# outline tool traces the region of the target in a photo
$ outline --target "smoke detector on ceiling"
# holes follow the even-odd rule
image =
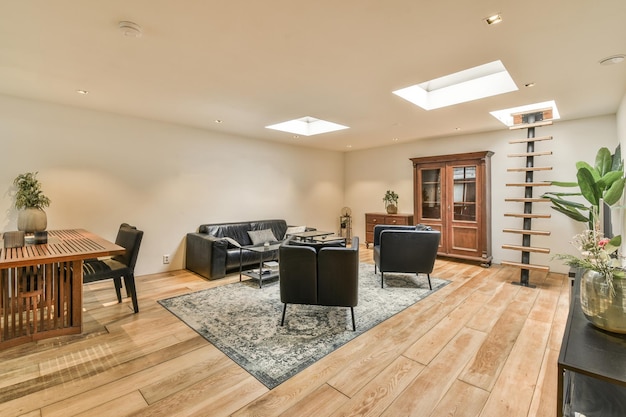
[[[137,24],[133,22],[127,21],[120,21],[119,23],[119,27],[125,37],[133,37],[137,38],[142,36],[142,32],[141,27]]]

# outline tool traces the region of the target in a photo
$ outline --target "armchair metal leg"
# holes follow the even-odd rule
[[[384,272],[381,271],[381,288],[384,288]]]
[[[284,303],[283,312],[282,311],[281,326],[285,325],[284,324],[284,320],[287,306],[287,303]]]
[[[429,289],[432,290],[432,286],[430,276],[430,274],[427,274],[429,286]]]
[[[355,322],[354,310],[353,307],[350,307],[352,319],[353,329],[353,331],[356,331]]]

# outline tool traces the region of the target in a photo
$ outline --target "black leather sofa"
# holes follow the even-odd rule
[[[188,233],[186,237],[186,268],[208,279],[218,279],[224,277],[227,273],[239,270],[240,264],[240,254],[242,259],[241,264],[245,267],[260,263],[261,253],[244,250],[240,252],[239,246],[250,246],[254,245],[249,232],[258,232],[271,230],[274,237],[273,241],[283,241],[288,227],[285,220],[273,219],[275,220],[264,220],[200,225],[197,233]],[[278,251],[263,253],[264,261],[278,260]]]

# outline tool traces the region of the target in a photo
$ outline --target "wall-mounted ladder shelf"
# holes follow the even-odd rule
[[[534,172],[553,170],[551,166],[535,166],[535,158],[552,155],[552,151],[536,151],[535,146],[537,142],[552,140],[552,136],[535,137],[535,128],[552,124],[552,120],[543,120],[547,117],[552,118],[551,111],[536,111],[532,113],[521,113],[513,116],[516,123],[510,130],[521,129],[527,129],[527,137],[523,139],[516,139],[508,142],[513,145],[526,144],[526,152],[509,154],[508,158],[524,158],[525,166],[508,168],[506,172],[521,172],[525,174],[524,182],[517,182],[507,183],[506,186],[523,188],[523,196],[516,198],[506,198],[505,202],[523,204],[523,212],[504,213],[506,217],[522,218],[522,228],[504,228],[503,232],[522,236],[522,245],[512,244],[504,244],[501,248],[521,252],[521,262],[502,261],[501,264],[520,268],[520,281],[512,283],[528,287],[534,287],[530,282],[530,271],[550,272],[548,266],[532,264],[530,258],[531,253],[549,254],[551,249],[531,246],[531,236],[550,236],[550,231],[532,229],[532,219],[550,219],[550,214],[533,213],[533,204],[550,202],[546,199],[533,197],[533,190],[538,187],[549,186],[551,182],[534,182]]]

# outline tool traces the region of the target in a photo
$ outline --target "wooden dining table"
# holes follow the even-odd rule
[[[48,242],[41,244],[26,244],[20,247],[4,248],[4,242],[0,242],[0,350],[24,343],[37,340],[82,332],[83,263],[85,259],[121,254],[126,249],[99,236],[82,229],[48,230]]]

